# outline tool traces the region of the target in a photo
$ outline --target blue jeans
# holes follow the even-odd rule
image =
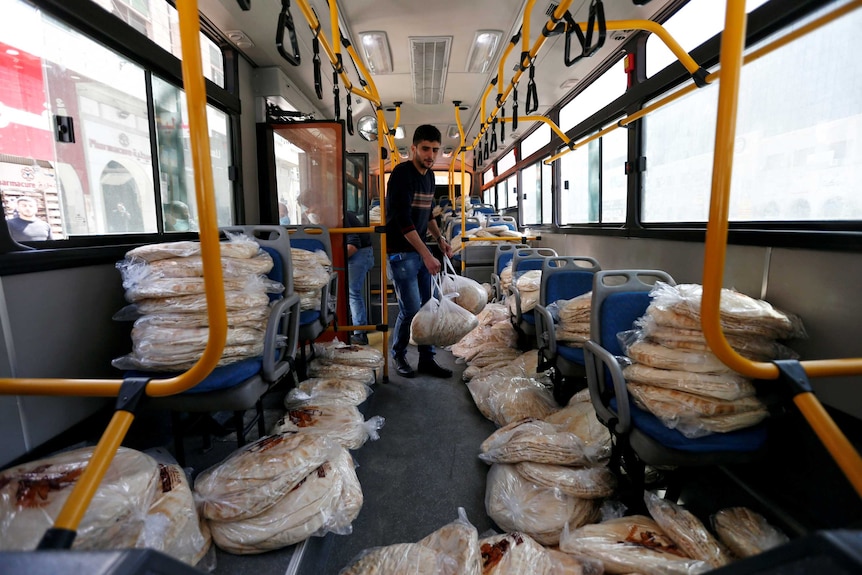
[[[430,275],[419,254],[415,252],[403,252],[388,255],[388,275],[393,283],[399,306],[399,312],[394,329],[391,351],[393,357],[404,357],[410,338],[410,328],[412,320],[422,305],[429,300],[431,296]],[[420,360],[432,359],[434,355],[433,346],[421,344],[418,348]]]
[[[360,249],[352,256],[348,260],[349,296],[349,303],[352,325],[367,325],[367,314],[363,290],[368,272],[372,269],[374,262],[373,247],[369,246]],[[356,334],[365,333],[356,330]]]

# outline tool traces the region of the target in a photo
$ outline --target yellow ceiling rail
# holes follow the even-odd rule
[[[487,90],[483,96],[481,106],[482,124],[479,133],[471,145],[475,148],[490,122],[495,118],[500,108],[505,102],[511,92],[517,85],[524,71],[528,69],[537,54],[548,37],[543,33],[537,39],[532,49],[528,51],[524,50],[520,59],[520,63],[519,70],[514,74],[512,79],[502,96],[487,120],[484,119],[485,101],[491,90]],[[571,4],[572,0],[562,0],[555,10],[543,29],[548,32],[554,30]],[[524,38],[525,45],[528,45],[529,39],[525,33]],[[499,77],[496,82],[503,82],[503,78]]]
[[[729,204],[737,114],[738,93],[742,66],[746,23],[745,0],[728,0],[726,18],[720,53],[722,76],[719,88],[711,195],[704,256],[703,291],[701,306],[701,322],[707,344],[716,356],[731,369],[748,377],[763,379],[778,379],[780,372],[778,366],[772,363],[755,362],[741,356],[727,343],[720,322],[720,300],[726,256]],[[794,389],[794,402],[861,498],[862,496],[862,458],[809,389]],[[804,371],[803,377],[818,375],[857,375],[862,373],[862,358],[841,360],[802,361],[798,364]]]
[[[707,74],[665,29],[658,23],[648,20],[620,20],[606,22],[606,29],[611,30],[621,30],[638,29],[648,31],[657,35],[673,53],[699,85],[705,85]],[[485,120],[485,100],[490,93],[490,89],[494,84],[494,80],[482,97],[481,108],[482,125],[474,143],[474,147],[485,132],[520,79],[521,74],[531,63],[545,39],[544,35],[537,40],[535,47],[529,53],[529,60],[525,63],[522,58],[521,69],[516,73],[506,91],[502,94],[502,59],[500,67],[500,72],[495,80],[499,85],[497,106]],[[560,5],[546,25],[546,30],[553,30],[557,23],[565,12],[569,3],[564,7]],[[582,30],[586,31],[588,23],[582,22],[577,24]]]

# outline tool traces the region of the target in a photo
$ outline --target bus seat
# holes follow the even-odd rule
[[[454,217],[451,221],[450,227],[447,235],[449,240],[450,240],[461,234],[461,221],[459,217]],[[467,217],[465,221],[465,230],[475,229],[480,227],[479,219],[474,217]]]
[[[535,343],[535,317],[532,309],[522,313],[521,308],[521,295],[516,283],[517,279],[525,272],[535,270],[542,270],[546,258],[558,256],[556,251],[550,248],[522,248],[515,251],[512,257],[512,282],[510,288],[510,295],[514,297],[514,313],[510,313],[510,320],[518,336],[519,348],[526,350],[531,349]]]
[[[487,215],[485,222],[485,227],[490,227],[499,225],[503,225],[507,226],[509,230],[517,231],[517,224],[515,218],[511,216]]]
[[[562,345],[557,346],[554,321],[546,306],[561,300],[567,300],[591,292],[595,273],[602,271],[599,264],[594,258],[582,256],[559,256],[545,259],[543,264],[539,300],[534,316],[536,336],[536,342],[539,352],[540,372],[553,367],[554,394],[559,404],[565,405],[576,389],[565,384],[564,378],[579,378],[584,382],[579,388],[586,387],[583,349]]]
[[[500,242],[495,248],[494,262],[493,266],[492,279],[493,296],[495,301],[502,301],[507,294],[503,293],[500,281],[500,275],[505,268],[512,260],[515,250],[529,248],[529,245],[521,243],[506,243]]]
[[[619,332],[632,329],[634,321],[643,315],[650,302],[649,293],[657,279],[674,286],[674,280],[665,272],[656,270],[615,270],[596,272],[593,286],[590,337],[583,347],[589,393],[598,418],[614,436],[614,452],[612,456],[612,467],[624,466],[633,487],[632,504],[640,508],[643,503],[645,465],[676,467],[708,466],[747,462],[758,457],[766,439],[766,426],[761,424],[750,428],[691,439],[665,426],[652,414],[638,408],[628,394],[622,368],[615,357],[624,355],[616,336]]]
[[[273,258],[273,268],[268,275],[270,279],[281,283],[286,287],[283,295],[276,295],[266,326],[263,356],[244,360],[214,369],[203,381],[184,393],[166,397],[148,398],[147,406],[157,409],[166,409],[172,411],[175,454],[178,462],[183,466],[185,458],[181,413],[213,413],[227,410],[233,413],[233,423],[239,447],[243,446],[248,429],[244,423],[244,412],[252,408],[256,408],[256,416],[249,425],[257,424],[259,435],[265,435],[266,429],[261,398],[269,389],[289,375],[295,375],[295,359],[299,338],[299,297],[293,292],[289,237],[280,226],[262,225],[258,226],[234,226],[221,229],[233,233],[242,232],[256,240]],[[149,377],[157,379],[172,377],[177,373],[128,371],[126,377]]]
[[[338,276],[333,270],[330,275],[330,281],[321,288],[321,303],[318,309],[302,311],[300,315],[299,339],[300,343],[300,353],[302,361],[302,372],[299,377],[304,378],[306,361],[313,356],[313,345],[311,345],[311,355],[306,358],[306,345],[314,342],[334,320],[337,300]],[[314,252],[320,250],[324,251],[331,263],[332,257],[331,239],[327,227],[316,225],[284,226],[290,236],[290,247]]]

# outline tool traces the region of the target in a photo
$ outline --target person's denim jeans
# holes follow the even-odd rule
[[[363,290],[367,274],[372,268],[374,264],[373,248],[370,246],[359,249],[348,261],[349,293],[349,303],[352,325],[367,325],[367,312]],[[365,332],[359,331],[353,332],[359,334]]]
[[[393,357],[404,357],[410,338],[410,328],[412,320],[422,305],[429,300],[431,295],[430,276],[419,254],[415,252],[404,252],[388,255],[388,271],[389,277],[393,283],[399,306],[399,312],[394,329],[391,351]],[[433,346],[421,344],[418,348],[420,360],[432,359],[434,354]]]

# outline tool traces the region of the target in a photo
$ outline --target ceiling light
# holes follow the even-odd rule
[[[460,132],[458,126],[454,124],[448,126],[447,136],[451,139],[460,139]]]
[[[399,147],[398,150],[399,156],[403,159],[407,159],[409,156],[408,149],[405,147]]]
[[[388,74],[393,72],[392,58],[386,33],[382,31],[359,32],[360,42],[370,72],[375,75]]]
[[[499,46],[502,35],[502,31],[492,30],[480,30],[476,32],[468,57],[466,71],[469,73],[483,74],[488,72],[495,57]]]
[[[443,147],[442,154],[444,158],[450,158],[453,154],[454,150],[452,146],[448,146],[444,148]]]
[[[395,131],[395,139],[404,139],[405,135],[403,127],[399,126],[398,126]]]

